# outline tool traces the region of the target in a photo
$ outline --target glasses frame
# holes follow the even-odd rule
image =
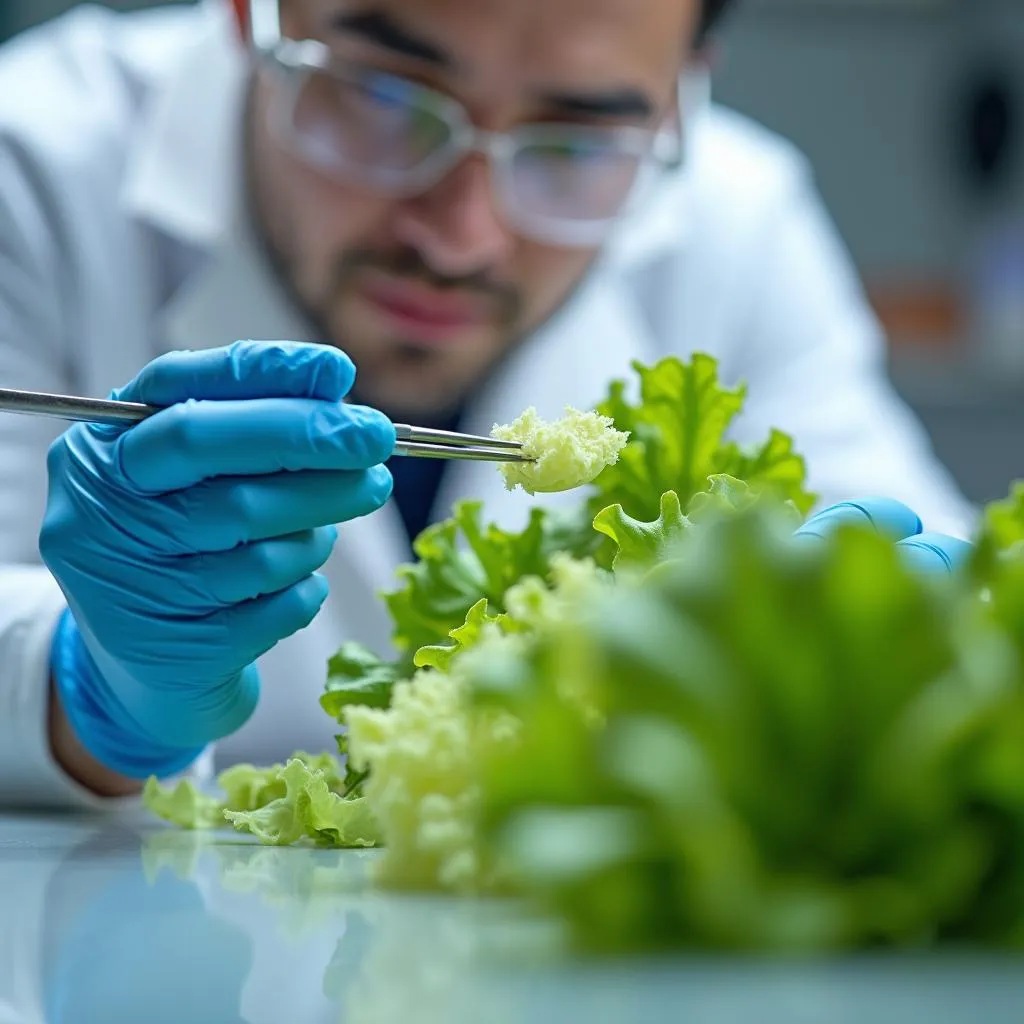
[[[409,198],[424,194],[442,181],[468,157],[479,154],[487,160],[492,173],[495,200],[503,218],[514,230],[544,243],[584,248],[600,245],[617,221],[637,207],[656,175],[680,170],[685,160],[683,113],[686,104],[682,76],[677,83],[674,130],[634,126],[594,127],[578,124],[538,123],[518,126],[502,133],[477,127],[463,104],[439,90],[412,83],[431,96],[439,117],[453,130],[449,141],[411,170],[395,171],[355,167],[343,169],[317,161],[298,137],[294,121],[295,105],[309,75],[323,73],[357,86],[361,84],[354,67],[340,60],[326,44],[313,39],[293,40],[282,35],[278,0],[249,0],[250,48],[257,62],[268,67],[283,86],[269,112],[269,128],[280,143],[302,161],[341,182],[397,198]],[[636,178],[618,209],[608,217],[588,220],[530,213],[509,200],[516,195],[514,159],[525,146],[564,139],[567,128],[577,137],[588,134],[613,143],[619,155],[638,159]],[[380,72],[395,79],[404,80],[400,74]]]

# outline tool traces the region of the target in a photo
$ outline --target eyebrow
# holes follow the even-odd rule
[[[567,116],[586,117],[600,119],[647,119],[653,117],[656,107],[652,99],[639,90],[631,88],[622,89],[605,93],[566,94],[558,93],[547,93],[542,96],[543,103],[553,111]]]
[[[418,36],[403,27],[383,11],[365,11],[341,14],[331,20],[331,28],[335,31],[353,35],[400,56],[446,69],[452,68],[456,65],[452,56],[428,40]]]
[[[459,65],[454,56],[435,44],[404,27],[385,11],[375,10],[341,13],[329,23],[332,30],[357,37],[394,55],[430,65],[441,70],[453,70]],[[581,117],[599,120],[639,119],[646,120],[654,116],[658,106],[653,99],[637,88],[626,87],[603,92],[581,93],[544,91],[538,98],[541,104],[555,116]]]

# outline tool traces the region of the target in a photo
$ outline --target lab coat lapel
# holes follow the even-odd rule
[[[464,430],[487,435],[496,423],[509,423],[532,405],[545,419],[559,418],[567,404],[586,410],[605,397],[611,379],[628,377],[632,360],[650,361],[656,357],[653,336],[622,277],[599,268],[555,320],[527,341],[471,402],[464,420]],[[572,504],[578,499],[571,494],[530,496],[519,490],[507,492],[501,475],[491,463],[455,462],[450,464],[437,498],[436,515],[445,516],[455,501],[470,499],[483,501],[487,519],[512,528],[524,524],[531,508],[539,504],[550,506]]]

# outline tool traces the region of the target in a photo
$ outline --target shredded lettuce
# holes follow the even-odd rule
[[[520,487],[529,494],[572,490],[591,482],[607,467],[615,463],[628,440],[628,434],[615,428],[613,418],[591,411],[585,412],[567,406],[562,419],[549,423],[540,418],[535,408],[531,407],[510,425],[493,427],[492,434],[495,439],[522,442],[524,454],[535,461],[520,463],[504,463],[499,466],[509,491]]]

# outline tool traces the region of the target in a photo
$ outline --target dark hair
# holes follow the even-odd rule
[[[711,32],[721,19],[727,7],[732,4],[734,0],[704,0],[702,12],[696,42],[698,47],[704,44]]]

